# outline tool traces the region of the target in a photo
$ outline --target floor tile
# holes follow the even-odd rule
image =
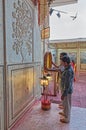
[[[47,111],[45,111],[41,109],[41,105],[39,101],[38,103],[34,105],[32,110],[31,112],[27,112],[27,113],[23,121],[24,122],[21,122],[18,126],[18,124],[10,130],[86,130],[86,110],[85,108],[73,107],[72,106],[71,119],[70,123],[67,124],[63,123],[62,123],[58,120],[60,119],[60,115],[58,114],[60,110],[58,107],[58,105],[53,103],[51,105],[51,109]]]

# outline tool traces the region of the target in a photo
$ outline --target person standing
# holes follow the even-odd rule
[[[52,62],[53,65],[58,73],[58,77],[57,75],[58,79],[58,81],[57,79],[59,87],[59,90],[62,94],[62,88],[60,84],[61,84],[61,76],[64,70],[64,67],[62,63],[61,62],[62,62],[61,59],[63,56],[67,56],[69,55],[65,52],[61,52],[60,54],[60,65],[57,66],[56,64]],[[60,104],[59,102],[59,108],[62,109],[64,108],[64,104],[62,100]]]
[[[73,91],[73,86],[74,76],[74,72],[72,66],[70,64],[70,58],[67,56],[63,56],[61,59],[61,63],[64,67],[65,68],[61,76],[61,86],[62,90],[61,97],[62,102],[63,100],[64,106],[63,112],[59,112],[59,114],[60,114],[64,117],[60,119],[61,122],[66,123],[70,122],[71,108],[71,98]]]
[[[58,84],[59,87],[58,88],[62,94],[62,88],[60,84],[62,83],[60,83],[61,79],[61,76],[64,71],[64,67],[62,63],[61,62],[62,62],[61,59],[63,56],[67,56],[68,54],[65,52],[61,52],[60,54],[60,65],[55,64],[52,60],[52,65],[54,66],[52,70],[52,68],[50,69],[46,68],[48,72],[49,71],[53,71],[58,72],[58,77],[57,75],[58,80],[57,78]],[[64,104],[62,100],[59,104],[59,108],[62,109],[64,108]]]
[[[74,81],[76,81],[76,64],[74,60],[71,61],[71,66],[73,67],[74,73]]]

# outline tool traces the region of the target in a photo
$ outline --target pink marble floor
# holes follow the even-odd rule
[[[71,115],[71,119],[70,123],[62,123],[58,120],[60,119],[59,111],[61,111],[58,107],[58,105],[54,103],[51,104],[51,109],[47,111],[45,111],[41,109],[41,105],[39,101],[38,103],[35,104],[30,112],[29,111],[24,115],[23,120],[22,120],[14,126],[11,130],[86,130],[86,110],[85,108],[73,107],[72,108]]]
[[[79,79],[74,83],[74,90],[72,98],[72,103],[71,120],[69,124],[66,124],[62,123],[58,120],[60,119],[60,115],[58,114],[60,110],[58,107],[58,104],[57,104],[60,99],[60,93],[59,95],[58,93],[56,97],[50,97],[51,101],[52,99],[51,109],[48,111],[44,111],[41,109],[41,105],[39,100],[36,104],[35,103],[31,109],[31,111],[28,110],[26,114],[22,117],[22,119],[17,122],[14,127],[9,130],[86,130],[86,75],[80,75]],[[52,89],[52,82],[51,84],[50,83]]]
[[[74,88],[72,98],[72,106],[80,107],[85,108],[86,108],[86,75],[80,75],[78,79],[77,79],[75,83],[74,81]],[[52,102],[55,103],[59,103],[61,95],[60,93],[57,93],[57,96],[53,96],[49,97]],[[51,81],[49,88],[50,93],[53,94],[53,82]]]

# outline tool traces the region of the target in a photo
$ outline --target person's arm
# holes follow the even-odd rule
[[[57,67],[49,69],[48,68],[45,70],[55,72],[60,72],[59,68],[55,68]]]
[[[52,66],[53,64],[56,68],[60,67],[58,66],[52,61]]]
[[[58,67],[60,66],[57,66],[52,60],[52,65],[54,65],[54,67],[52,68],[46,68],[47,71],[60,72],[62,70]]]

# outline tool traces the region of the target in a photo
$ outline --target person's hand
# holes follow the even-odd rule
[[[53,64],[53,61],[50,62]]]
[[[45,65],[44,69],[48,71],[49,70]]]
[[[61,100],[64,100],[64,96],[61,96]]]

